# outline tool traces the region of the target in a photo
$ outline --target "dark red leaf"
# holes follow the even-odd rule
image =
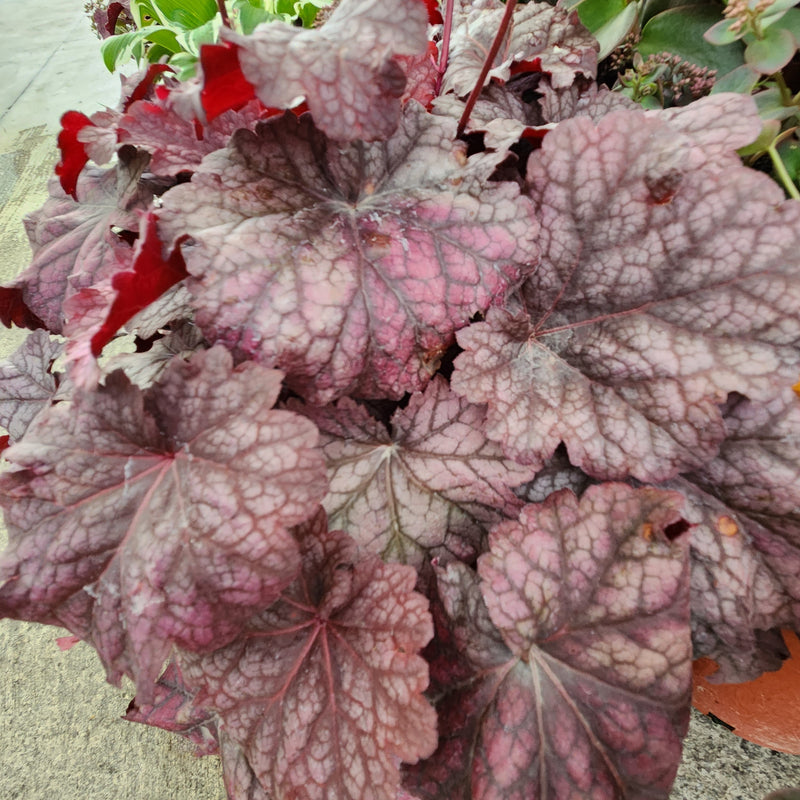
[[[195,746],[195,755],[200,756],[217,754],[219,752],[217,727],[214,716],[211,712],[196,705],[195,700],[196,692],[187,688],[180,670],[173,659],[156,684],[153,701],[146,703],[140,702],[138,696],[132,700],[123,718],[128,721],[149,725],[180,734],[190,740]]]
[[[237,45],[232,42],[224,42],[214,45],[204,45],[201,49],[200,58],[204,79],[201,95],[201,102],[209,122],[227,110],[237,110],[256,97],[253,85],[243,76],[239,62]]]
[[[78,177],[89,159],[85,144],[78,140],[78,134],[84,127],[93,125],[92,121],[85,115],[80,112],[72,110],[65,113],[61,118],[62,129],[58,136],[58,144],[61,154],[61,159],[55,169],[55,174],[59,176],[61,185],[65,193],[77,200],[76,192]]]
[[[104,27],[109,36],[115,35],[117,21],[121,13],[125,12],[125,8],[121,2],[112,2],[108,5],[107,12],[107,18]]]
[[[146,98],[158,75],[164,74],[166,72],[174,72],[174,70],[166,64],[157,63],[149,65],[144,76],[136,86],[123,105],[123,111],[128,111],[131,105],[137,101]]]
[[[165,259],[163,253],[163,246],[158,236],[156,214],[150,211],[143,222],[144,234],[138,241],[132,271],[120,272],[112,278],[112,286],[117,293],[106,318],[100,329],[91,337],[91,353],[96,357],[124,323],[153,302],[171,287],[188,275],[178,244]]]
[[[15,326],[32,330],[45,329],[46,325],[27,305],[23,298],[23,290],[18,287],[0,287],[0,322],[8,328]]]

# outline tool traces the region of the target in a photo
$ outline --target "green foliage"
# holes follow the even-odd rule
[[[195,76],[201,45],[215,43],[223,23],[216,0],[131,0],[131,12],[136,29],[122,32],[107,39],[101,45],[103,60],[108,70],[113,71],[133,58],[137,63],[167,61],[176,72],[179,79],[184,80]],[[334,0],[226,0],[226,9],[231,26],[239,32],[250,34],[258,24],[278,21],[312,27],[320,9],[331,4]]]

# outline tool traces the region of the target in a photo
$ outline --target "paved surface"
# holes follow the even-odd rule
[[[0,800],[225,800],[217,758],[195,759],[181,737],[120,720],[132,695],[129,685],[119,690],[105,683],[102,668],[92,650],[81,644],[63,653],[54,642],[64,631],[5,620],[0,623]],[[73,107],[87,114],[116,102],[118,79],[105,72],[82,8],[83,0],[0,0],[0,207],[0,280],[7,280],[27,265],[29,251],[20,220],[24,214],[40,206],[46,196],[45,185],[55,162],[55,138],[61,113]],[[709,720],[695,714],[673,800],[759,800],[771,790],[800,784],[800,757],[786,756],[745,742]],[[13,350],[22,337],[0,328],[0,358]]]

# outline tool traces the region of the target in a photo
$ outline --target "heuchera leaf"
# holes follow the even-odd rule
[[[543,504],[526,506],[518,520],[499,523],[490,534],[490,551],[479,558],[480,588],[496,630],[493,635],[484,612],[477,612],[475,586],[465,565],[449,569],[440,592],[454,619],[455,632],[475,670],[474,680],[451,693],[439,707],[442,735],[439,750],[431,759],[410,770],[404,784],[424,798],[451,797],[476,800],[505,800],[642,797],[666,798],[675,775],[688,722],[691,679],[691,646],[689,628],[688,541],[668,541],[671,526],[680,522],[680,495],[650,488],[636,489],[620,484],[605,484],[588,488],[579,502],[569,490],[551,495]]]
[[[399,786],[398,761],[413,762],[430,754],[436,747],[436,716],[422,694],[428,683],[428,666],[417,654],[433,634],[427,599],[413,591],[417,572],[408,566],[383,564],[376,555],[359,555],[356,543],[342,532],[328,532],[324,512],[315,518],[297,531],[303,560],[302,573],[274,606],[251,620],[243,634],[227,647],[207,655],[182,654],[180,658],[187,682],[199,688],[198,702],[220,715],[220,731],[239,747],[268,796],[308,800],[394,800]]]
[[[397,127],[406,76],[392,56],[421,54],[427,50],[427,8],[418,0],[342,0],[322,27],[308,30],[277,22],[261,25],[249,36],[239,35],[225,28],[221,32],[221,39],[236,43],[238,60],[243,76],[254,88],[257,97],[268,107],[289,108],[304,96],[317,126],[333,139],[343,141],[388,139]],[[204,63],[205,80],[214,79]]]
[[[218,44],[202,45],[200,53],[200,59],[203,77],[203,84],[199,94],[206,121],[211,122],[226,111],[239,109],[256,98],[254,86],[243,75],[238,56],[239,48],[231,42],[222,42]]]
[[[504,458],[499,446],[487,440],[483,432],[485,407],[470,404],[453,394],[444,379],[438,375],[423,393],[413,394],[406,408],[397,410],[390,420],[391,434],[361,406],[345,397],[335,406],[323,408],[289,406],[308,416],[321,431],[321,445],[326,458],[330,488],[324,502],[332,527],[342,528],[367,550],[379,553],[385,560],[398,561],[420,568],[426,558],[439,555],[471,562],[481,551],[487,528],[506,516],[515,516],[523,504],[509,488],[531,479],[535,471]]]
[[[131,144],[152,154],[148,169],[159,175],[177,175],[181,172],[191,172],[197,168],[205,155],[226,146],[232,133],[239,128],[251,128],[261,116],[264,109],[260,102],[253,100],[237,111],[229,111],[216,117],[213,121],[202,127],[181,117],[174,108],[162,102],[143,101],[133,104],[119,122],[118,134],[120,143]]]
[[[57,389],[57,381],[51,370],[53,362],[61,352],[62,345],[54,341],[43,331],[35,331],[28,336],[24,342],[7,361],[0,362],[0,426],[6,429],[14,441],[21,439],[31,421],[52,399]]]
[[[800,446],[800,401],[790,390],[761,405],[737,396],[726,406],[725,421],[728,434],[717,457],[702,469],[668,484],[687,496],[686,518],[696,525],[692,533],[692,604],[695,654],[713,658],[721,667],[714,680],[732,682],[752,679],[766,669],[778,668],[781,654],[766,646],[765,631],[781,626],[800,628]]]
[[[51,183],[49,200],[37,211],[25,218],[25,226],[34,254],[31,265],[11,283],[10,287],[22,289],[22,296],[29,309],[43,321],[52,333],[62,333],[64,322],[62,307],[66,298],[78,291],[109,277],[129,265],[132,252],[130,246],[113,232],[112,227],[135,232],[139,227],[138,211],[146,209],[152,198],[152,192],[138,182],[147,161],[146,155],[137,155],[108,170],[88,169],[83,172],[78,185],[81,202],[77,203],[62,192],[56,181]]]
[[[255,134],[241,130],[233,136],[230,149],[209,155],[189,184],[175,187],[163,197],[160,232],[165,243],[187,234],[196,242],[183,248],[197,311],[197,323],[210,341],[221,341],[238,353],[286,371],[288,385],[311,402],[323,403],[345,394],[396,398],[424,387],[452,339],[452,333],[503,293],[511,282],[534,267],[539,253],[530,201],[511,183],[486,183],[504,153],[486,153],[466,158],[463,143],[453,143],[456,121],[427,115],[417,103],[408,103],[396,135],[386,143],[336,146],[315,129],[308,114],[298,119],[291,114],[260,124]]]
[[[594,78],[597,66],[597,42],[580,23],[576,14],[542,3],[529,3],[515,7],[511,26],[486,80],[504,83],[520,71],[513,69],[515,65],[530,63],[530,69],[547,73],[553,86],[559,88],[571,85],[577,75]],[[479,8],[469,8],[460,18],[453,31],[447,68],[442,85],[442,93],[451,91],[460,96],[468,95],[476,84],[488,52],[499,28],[504,11],[502,3],[494,2]]]
[[[718,405],[734,390],[765,401],[797,377],[798,363],[800,275],[795,267],[800,238],[800,203],[784,202],[775,183],[726,157],[708,161],[703,149],[671,123],[636,112],[620,111],[606,115],[596,125],[586,116],[561,122],[528,161],[528,178],[542,228],[543,263],[523,286],[523,308],[491,309],[485,321],[458,332],[458,343],[467,351],[456,358],[452,388],[472,402],[489,402],[488,432],[513,458],[541,464],[563,439],[572,463],[598,479],[632,475],[647,482],[673,477],[679,470],[698,467],[714,456],[725,432]],[[741,126],[718,137],[732,148],[750,128]],[[720,107],[706,106],[706,127],[713,129]]]
[[[171,660],[164,672],[157,681],[152,702],[148,703],[139,703],[137,696],[131,702],[124,717],[125,720],[149,725],[180,734],[188,739],[195,745],[195,756],[216,755],[219,751],[217,725],[211,713],[195,705],[195,693],[188,689],[175,661]]]
[[[0,615],[61,624],[96,646],[113,682],[124,672],[134,676],[143,702],[153,702],[149,693],[172,643],[191,649],[215,649],[233,639],[250,613],[275,599],[299,568],[299,553],[288,527],[308,518],[325,492],[324,461],[315,447],[318,435],[311,422],[289,412],[270,409],[280,389],[280,374],[249,362],[234,369],[229,355],[222,347],[196,354],[190,363],[175,358],[158,384],[144,394],[118,372],[93,391],[75,391],[72,402],[56,404],[38,415],[22,441],[5,452],[12,469],[0,476],[0,502],[5,510],[10,544],[0,563]]]

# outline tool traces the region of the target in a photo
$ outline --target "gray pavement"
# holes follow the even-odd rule
[[[102,667],[91,649],[81,643],[64,653],[54,641],[65,631],[4,620],[0,622],[0,800],[225,800],[218,758],[195,759],[188,744],[176,735],[120,720],[132,695],[130,684],[118,690],[105,682]],[[24,214],[40,206],[46,196],[45,186],[56,159],[55,142],[60,115],[72,107],[88,114],[117,101],[118,79],[105,71],[80,0],[0,0],[0,224],[0,281],[6,281],[27,265],[29,250],[20,221]],[[672,800],[760,800],[771,790],[800,784],[800,757],[785,755],[745,742],[706,718],[695,713]],[[22,337],[0,327],[0,358],[10,353]],[[5,533],[0,529],[0,545],[4,545]]]

